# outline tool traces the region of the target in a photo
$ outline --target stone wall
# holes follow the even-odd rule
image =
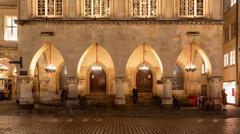
[[[125,76],[126,72],[126,65],[130,56],[134,50],[145,42],[150,45],[152,49],[156,52],[162,63],[163,67],[163,76],[171,76],[176,63],[177,58],[183,49],[189,44],[189,40],[194,40],[200,48],[204,50],[211,63],[212,69],[212,76],[222,76],[223,71],[222,66],[222,36],[222,25],[183,25],[137,24],[80,24],[46,24],[34,23],[36,24],[22,25],[20,29],[21,40],[19,46],[19,51],[24,59],[24,66],[23,70],[29,71],[29,66],[34,55],[43,45],[46,42],[51,42],[54,46],[60,52],[64,59],[68,74],[68,76],[77,76],[77,69],[80,59],[85,51],[95,42],[99,43],[109,54],[112,58],[115,69],[115,76],[118,77]],[[199,31],[201,35],[194,37],[190,37],[186,35],[186,31]],[[43,31],[53,31],[55,36],[42,36],[39,34]]]

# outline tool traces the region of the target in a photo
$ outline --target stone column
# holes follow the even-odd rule
[[[76,99],[78,96],[78,87],[79,79],[76,77],[66,77],[64,81],[65,81],[65,84],[67,88],[68,92],[68,98],[72,99]]]
[[[20,105],[26,105],[33,104],[33,95],[32,91],[33,83],[33,79],[29,77],[19,77],[21,76],[18,77],[19,91],[20,91],[19,100]]]
[[[164,77],[163,79],[162,77],[163,85],[163,91],[162,104],[165,105],[171,105],[173,104],[172,95],[172,77]]]
[[[220,91],[222,90],[221,81],[221,77],[217,76],[212,76],[214,77],[210,77],[209,80],[208,87],[209,85],[209,92],[208,96],[211,97],[215,97],[213,98],[220,97]]]
[[[125,87],[126,83],[126,78],[124,77],[116,77],[115,80],[116,88],[115,103],[117,105],[122,105],[126,104],[125,95],[125,91],[126,85]]]

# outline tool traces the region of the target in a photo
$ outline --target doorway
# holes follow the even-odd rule
[[[100,70],[91,70],[90,75],[90,92],[93,93],[106,93],[106,74],[104,70],[102,69]]]
[[[223,88],[224,88],[227,95],[227,103],[234,104],[236,104],[236,99],[235,101],[236,97],[235,99],[236,93],[236,82],[234,81],[230,82],[224,82],[223,84]]]
[[[144,70],[138,69],[136,77],[136,85],[140,93],[141,92],[152,92],[153,84],[153,78],[152,71],[150,69],[146,70]]]

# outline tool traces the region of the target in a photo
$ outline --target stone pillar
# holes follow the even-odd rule
[[[213,98],[220,97],[220,91],[222,90],[221,81],[221,77],[211,77],[210,76],[208,85],[209,87],[209,92],[208,96],[211,97],[215,97]]]
[[[18,77],[19,87],[20,94],[19,99],[20,106],[21,105],[26,105],[33,104],[33,96],[32,91],[33,83],[33,79],[32,79],[29,77]]]
[[[76,77],[66,77],[68,78],[64,78],[66,79],[64,80],[68,90],[68,98],[73,98],[71,99],[75,98],[75,100],[78,96],[78,87],[79,79]]]
[[[115,103],[117,105],[122,105],[126,104],[125,95],[125,90],[126,86],[125,88],[126,78],[124,77],[116,77],[115,80],[116,88]]]
[[[219,96],[220,98],[220,93],[222,89],[221,80],[222,77],[218,76],[214,76],[212,77],[209,78],[208,88],[209,86],[208,96],[214,99],[215,104],[220,103],[219,100],[220,102]]]
[[[164,77],[163,79],[162,77],[163,85],[163,91],[162,104],[165,105],[171,105],[173,104],[172,95],[172,77]]]

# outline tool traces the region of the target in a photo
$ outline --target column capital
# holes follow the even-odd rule
[[[174,77],[172,76],[165,76],[160,79],[164,82],[162,83],[171,83],[173,81]]]
[[[221,76],[211,76],[207,79],[209,79],[209,82],[218,82],[222,81],[223,77]]]
[[[68,84],[78,84],[79,82],[79,78],[77,77],[64,77],[64,81]]]
[[[20,84],[21,83],[31,83],[35,80],[31,77],[25,76],[19,76],[17,77]]]

